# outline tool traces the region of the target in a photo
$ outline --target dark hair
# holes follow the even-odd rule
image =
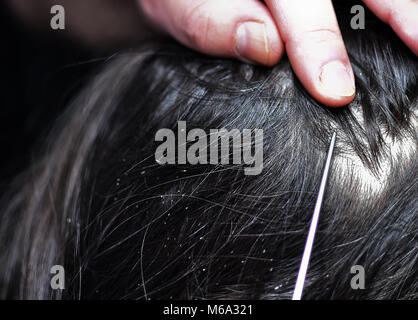
[[[331,171],[304,291],[305,299],[418,299],[417,192],[417,141],[418,65],[415,56],[380,22],[369,19],[366,31],[352,31],[344,19],[340,23],[356,76],[357,96],[347,108],[331,109],[320,105],[307,95],[293,74],[287,58],[273,68],[248,65],[237,61],[205,57],[175,45],[155,45],[114,57],[66,111],[51,134],[51,142],[31,168],[16,181],[16,186],[4,200],[0,223],[0,296],[4,298],[125,299],[147,298],[200,299],[278,299],[291,297],[318,189],[330,136],[335,131],[338,137]],[[186,120],[188,128],[264,129],[264,167],[261,175],[245,176],[242,165],[161,165],[155,162],[155,133],[162,128],[176,129],[177,120]],[[50,267],[63,264],[66,271],[66,290],[51,290]],[[366,289],[354,291],[350,285],[353,265],[365,266]]]

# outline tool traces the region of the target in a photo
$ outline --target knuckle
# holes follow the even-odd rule
[[[141,10],[145,15],[147,17],[153,21],[154,22],[158,21],[157,14],[156,1],[144,0],[140,0],[139,3],[139,5]]]
[[[196,48],[204,49],[207,44],[207,35],[213,23],[212,18],[208,15],[204,5],[207,2],[202,2],[201,4],[188,11],[185,12],[182,19],[181,24],[183,27],[183,32],[187,42],[191,45]]]
[[[311,39],[309,40],[317,43],[333,41],[339,41],[341,40],[341,36],[340,31],[332,28],[318,28],[316,29],[311,29],[304,32],[303,37],[305,39]]]

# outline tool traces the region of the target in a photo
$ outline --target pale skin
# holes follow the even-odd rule
[[[48,17],[50,5],[63,4],[66,10],[68,24],[72,24],[71,31],[76,38],[92,45],[104,45],[111,42],[118,43],[134,41],[153,30],[170,35],[188,47],[213,56],[238,58],[243,61],[269,66],[276,65],[286,51],[295,73],[308,92],[318,101],[330,107],[341,107],[352,101],[355,95],[355,88],[353,72],[337,22],[331,0],[266,0],[264,4],[257,0],[70,0],[54,1],[50,0],[8,0],[19,15],[32,24],[40,24]],[[414,53],[418,56],[418,0],[363,0],[364,4],[378,17],[390,26],[400,38]]]

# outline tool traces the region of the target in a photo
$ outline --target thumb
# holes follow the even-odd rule
[[[234,57],[244,61],[270,66],[276,64],[283,55],[284,47],[274,20],[264,4],[256,0],[197,0],[193,1],[187,0],[139,0],[140,5],[147,16],[153,23],[185,45],[203,53],[214,56],[227,57]]]

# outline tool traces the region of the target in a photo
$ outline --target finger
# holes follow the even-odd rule
[[[276,25],[266,6],[257,0],[146,0],[140,0],[143,10],[152,21],[185,45],[209,55],[227,57],[235,57],[245,61],[271,66],[277,63],[283,54],[284,48]]]
[[[411,0],[363,0],[370,9],[372,11],[382,20],[386,23],[389,24],[396,33],[413,52],[418,56],[418,2]]]
[[[338,25],[332,5],[330,0],[296,0],[291,1],[285,0],[266,0],[269,8],[278,25],[280,34],[285,44],[285,48],[294,71],[303,85],[312,96],[321,103],[333,107],[344,106],[353,100],[355,92],[354,76]]]

